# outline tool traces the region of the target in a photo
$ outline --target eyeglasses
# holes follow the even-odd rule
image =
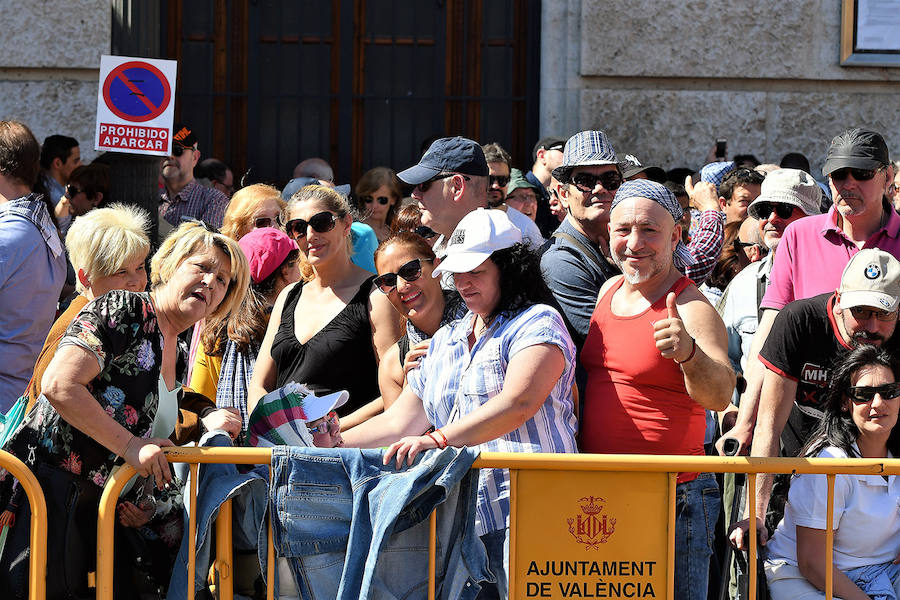
[[[387,294],[396,288],[398,277],[407,282],[411,282],[420,278],[423,273],[421,261],[430,262],[431,259],[422,259],[416,258],[401,266],[396,273],[385,273],[375,278],[373,282],[383,294]]]
[[[433,182],[444,179],[452,177],[458,175],[464,179],[464,180],[469,181],[470,177],[462,174],[456,173],[444,173],[436,176],[429,180],[415,186],[415,190],[422,194],[427,192]]]
[[[495,176],[491,175],[489,178],[489,187],[493,187],[494,183],[499,187],[504,187],[508,184],[510,180],[510,176]]]
[[[288,234],[295,239],[305,237],[307,233],[307,228],[311,226],[315,233],[325,233],[333,230],[338,217],[332,213],[324,211],[314,215],[307,221],[303,219],[294,219],[287,222],[285,229]]]
[[[254,219],[254,224],[255,228],[263,228],[270,227],[281,228],[282,224],[282,220],[280,216],[274,218],[268,217],[259,217]]]
[[[877,393],[884,399],[892,399],[900,397],[900,383],[895,382],[881,385],[882,386],[852,386],[847,388],[847,395],[853,402],[861,404],[871,402]]]
[[[338,420],[336,412],[330,411],[321,423],[313,427],[308,427],[308,431],[313,434],[328,434],[332,428],[338,427]]]
[[[81,193],[87,193],[84,189],[71,184],[65,185],[65,195],[70,199]]]
[[[896,320],[897,316],[897,311],[890,312],[874,309],[855,307],[849,309],[854,319],[858,321],[863,321],[873,319],[886,322]]]
[[[531,203],[537,203],[537,198],[536,194],[532,192],[517,194],[511,196],[507,195],[506,202],[514,202],[518,201],[524,204]]]
[[[768,202],[758,202],[755,207],[754,210],[760,219],[766,219],[771,216],[773,210],[777,216],[782,219],[787,219],[791,217],[794,211],[795,206],[789,204]]]
[[[594,190],[598,182],[608,191],[613,191],[619,188],[623,181],[621,174],[616,170],[604,172],[598,175],[586,172],[578,173],[571,178],[571,183],[578,189],[583,192],[590,192]]]
[[[749,247],[760,246],[760,244],[753,242],[745,242],[738,239],[734,239],[733,242],[733,246],[736,251],[742,250]]]
[[[382,205],[386,205],[390,202],[390,198],[384,196],[380,196],[376,198],[371,196],[361,196],[362,201],[367,204],[373,203],[375,201]]]
[[[180,157],[187,149],[192,151],[196,149],[193,147],[185,147],[177,143],[173,143],[172,148],[172,156],[176,157]]]
[[[867,181],[873,179],[873,178],[879,169],[874,170],[851,168],[842,168],[830,173],[829,177],[835,181],[843,181],[847,179],[848,175],[852,175],[855,180],[860,181]]]

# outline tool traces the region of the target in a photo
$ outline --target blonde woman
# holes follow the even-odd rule
[[[342,425],[346,429],[365,420],[380,409],[377,373],[379,360],[400,337],[400,319],[386,297],[372,286],[373,275],[352,263],[350,235],[352,221],[350,206],[345,198],[330,188],[312,185],[302,188],[291,198],[288,208],[287,232],[297,243],[306,260],[302,265],[304,280],[287,287],[277,299],[255,366],[249,392],[248,407],[250,412],[263,395],[292,381],[306,384],[317,394],[347,389],[351,398],[343,408]],[[358,411],[370,404],[368,410]]]
[[[220,232],[234,240],[238,240],[254,229],[268,227],[283,228],[283,220],[286,204],[277,188],[264,184],[255,184],[243,188],[234,194],[228,205]]]

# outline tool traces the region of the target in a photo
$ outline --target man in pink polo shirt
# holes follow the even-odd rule
[[[745,375],[747,386],[740,401],[754,423],[765,371],[757,358],[778,313],[789,302],[833,291],[838,288],[842,271],[852,256],[864,248],[878,248],[900,258],[900,218],[885,197],[894,176],[888,149],[882,136],[875,131],[855,128],[843,132],[832,139],[822,173],[828,177],[834,205],[826,214],[811,216],[790,224],[786,229],[774,257],[769,286],[761,303],[762,315],[749,353]],[[745,439],[743,446],[749,445],[750,439]]]

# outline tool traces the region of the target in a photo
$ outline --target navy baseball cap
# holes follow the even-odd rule
[[[490,174],[482,148],[477,142],[463,137],[457,136],[438,139],[433,142],[417,164],[397,174],[400,180],[410,185],[417,185],[430,180],[440,174],[449,172],[486,177]]]

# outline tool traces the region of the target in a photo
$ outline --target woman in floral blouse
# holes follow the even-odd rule
[[[202,223],[184,223],[167,238],[151,261],[151,293],[114,290],[90,302],[72,322],[42,380],[42,394],[18,430],[11,437],[6,449],[20,458],[36,473],[43,486],[60,470],[102,488],[113,470],[124,461],[133,466],[139,475],[153,479],[160,490],[173,479],[161,447],[172,445],[168,439],[177,419],[178,371],[183,369],[185,357],[179,348],[178,335],[201,319],[227,313],[242,302],[249,280],[247,261],[236,242],[205,227]],[[53,542],[70,533],[48,530],[48,564],[54,564]],[[16,519],[15,530],[28,530],[28,515]],[[55,500],[45,491],[50,512]],[[82,548],[84,553],[94,553],[92,548]],[[10,559],[4,552],[3,563]]]

